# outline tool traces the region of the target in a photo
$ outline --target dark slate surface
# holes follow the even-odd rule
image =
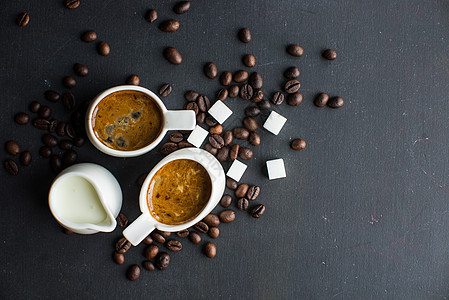
[[[449,4],[445,1],[257,1],[245,4],[235,1],[194,1],[188,14],[177,16],[172,12],[173,1],[104,1],[83,1],[78,9],[69,12],[60,1],[10,1],[3,3],[0,13],[1,46],[0,50],[1,132],[2,142],[16,138],[23,149],[29,149],[35,157],[31,166],[20,168],[20,176],[12,177],[1,169],[1,223],[0,294],[2,299],[49,298],[57,299],[112,298],[200,299],[447,299],[449,272],[448,148],[449,72]],[[185,90],[194,89],[212,98],[219,87],[218,80],[207,79],[202,72],[204,62],[215,61],[220,71],[244,69],[240,58],[247,53],[255,54],[257,62],[255,69],[265,76],[264,92],[269,96],[284,83],[282,72],[291,65],[300,66],[303,103],[295,108],[283,104],[273,109],[289,118],[278,137],[260,129],[263,145],[257,148],[242,181],[262,186],[262,193],[257,201],[266,204],[267,212],[257,221],[245,213],[238,213],[235,223],[220,225],[221,235],[215,242],[219,252],[214,259],[205,258],[200,248],[185,240],[183,251],[172,255],[172,263],[166,271],[144,272],[137,282],[129,282],[125,276],[128,265],[143,261],[143,246],[130,250],[123,266],[114,265],[111,257],[114,244],[122,230],[88,236],[63,234],[47,207],[47,192],[54,176],[47,161],[38,155],[42,133],[31,126],[18,126],[12,121],[15,113],[26,110],[32,99],[51,105],[57,118],[67,120],[69,115],[60,103],[53,104],[44,99],[43,92],[49,88],[63,92],[61,77],[73,74],[72,65],[78,61],[89,66],[89,77],[79,79],[74,91],[79,103],[90,100],[101,90],[124,83],[129,74],[139,74],[142,85],[155,91],[165,82],[173,83],[174,92],[164,100],[169,109],[183,108]],[[106,167],[118,178],[124,193],[123,211],[131,220],[138,216],[138,187],[135,182],[139,174],[149,171],[163,156],[156,151],[131,160],[108,157],[89,144],[79,150],[79,162],[95,162]],[[318,109],[312,105],[314,95],[321,91],[344,97],[346,106],[338,110]],[[80,33],[93,28],[112,47],[109,57],[98,56],[94,44],[85,44],[79,39]],[[274,158],[284,158],[288,178],[268,182],[264,161]],[[225,101],[236,113],[224,124],[226,129],[240,125],[246,103],[239,98]],[[161,57],[165,46],[177,47],[185,59],[181,66],[172,66]],[[157,30],[158,21],[175,17],[181,21],[180,31],[169,34]],[[254,40],[248,44],[239,43],[236,33],[240,27],[251,27]],[[302,58],[287,56],[284,48],[290,43],[299,43],[306,51]],[[290,140],[298,137],[307,140],[307,149],[296,153],[288,148]],[[20,28],[14,22],[21,11],[29,11],[31,18],[28,27]],[[333,62],[323,60],[319,53],[328,47],[338,50],[338,59]],[[149,8],[156,8],[160,17],[155,24],[148,24],[142,17]],[[2,161],[10,156],[3,150]]]

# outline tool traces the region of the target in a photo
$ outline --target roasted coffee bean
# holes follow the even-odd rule
[[[6,141],[5,147],[6,151],[10,154],[12,155],[16,155],[20,152],[20,148],[17,142],[11,140],[7,142]]]
[[[194,229],[199,232],[202,233],[207,233],[207,232],[209,229],[208,225],[205,222],[201,221],[199,222],[194,225]]]
[[[75,87],[76,86],[76,82],[75,78],[74,78],[71,76],[67,76],[63,78],[63,84],[66,88],[71,89]]]
[[[125,256],[122,254],[115,251],[114,251],[113,255],[113,259],[115,263],[121,265],[123,264],[125,260]]]
[[[23,27],[27,26],[29,22],[30,18],[28,13],[24,12],[18,16],[16,21],[18,25],[18,26]]]
[[[237,159],[239,151],[239,147],[240,148],[239,144],[236,144],[232,146],[229,154],[229,158],[232,160],[233,160]]]
[[[75,138],[74,141],[73,140],[75,146],[78,147],[82,147],[84,145],[85,141],[86,140],[82,137],[79,136]]]
[[[218,71],[216,66],[213,62],[209,62],[207,63],[206,63],[203,69],[204,74],[208,77],[208,78],[213,79],[217,77]]]
[[[219,217],[215,214],[211,213],[207,215],[203,220],[209,227],[218,226],[220,223]]]
[[[42,146],[39,151],[40,155],[45,158],[49,158],[52,154],[52,149],[50,147],[46,146]]]
[[[224,146],[224,142],[223,138],[219,135],[217,134],[211,134],[208,139],[210,144],[215,148],[219,149],[223,147]]]
[[[229,152],[230,152],[228,147],[226,146],[223,147],[219,149],[217,154],[217,158],[220,162],[224,162],[228,160],[229,158]]]
[[[205,95],[200,95],[197,99],[196,101],[198,106],[198,109],[203,112],[207,112],[209,110],[210,106],[210,102],[209,98]]]
[[[158,17],[157,11],[153,9],[149,9],[151,10],[148,10],[145,16],[145,20],[151,23],[153,23]]]
[[[169,254],[165,252],[160,252],[162,253],[159,253],[155,260],[155,264],[158,269],[160,270],[164,270],[168,268],[170,262],[170,258]]]
[[[238,186],[238,185],[237,181],[229,177],[227,177],[226,180],[226,185],[229,189],[234,190],[236,190]]]
[[[110,47],[106,42],[102,41],[98,43],[97,48],[98,53],[102,56],[108,56],[110,53]]]
[[[59,142],[59,145],[60,149],[64,150],[68,150],[72,148],[73,146],[73,144],[71,140],[63,140]]]
[[[34,101],[32,102],[31,102],[29,106],[29,110],[34,113],[37,113],[41,105],[39,102],[35,101]]]
[[[325,50],[322,54],[323,57],[328,60],[335,60],[337,57],[337,53],[336,51],[331,49],[326,49],[328,50]]]
[[[216,134],[220,135],[223,131],[223,129],[222,125],[218,124],[214,126],[209,129],[210,134]]]
[[[278,105],[282,104],[285,98],[285,97],[280,91],[274,93],[272,98],[271,100],[273,104]]]
[[[224,145],[226,146],[230,145],[233,139],[233,135],[232,131],[226,131],[226,133],[225,131],[223,135]]]
[[[51,90],[47,90],[45,93],[45,95],[46,99],[52,102],[57,102],[60,98],[60,94],[55,91]]]
[[[158,246],[154,244],[150,244],[149,246],[145,248],[144,253],[144,257],[148,259],[152,259],[156,257],[159,252],[159,248]]]
[[[59,122],[57,125],[56,130],[57,131],[55,131],[57,135],[62,137],[63,136],[65,135],[65,128],[66,124],[63,122]]]
[[[176,48],[172,47],[169,47],[164,50],[164,57],[171,63],[175,65],[178,65],[182,63],[182,57],[178,50]]]
[[[245,100],[250,100],[253,96],[253,89],[249,84],[245,84],[241,87],[240,92],[240,97]]]
[[[298,57],[302,56],[304,51],[303,48],[298,45],[294,44],[292,44],[288,46],[286,50],[290,55]]]
[[[241,198],[245,197],[247,192],[249,188],[249,185],[244,183],[242,185],[241,183],[235,191],[235,195],[237,198]]]
[[[217,93],[217,99],[223,101],[227,99],[228,95],[228,90],[224,88],[220,89]]]
[[[72,139],[76,138],[76,132],[73,126],[69,123],[70,124],[66,124],[65,128],[65,132],[68,137]]]
[[[305,140],[301,139],[294,139],[291,143],[291,148],[294,150],[301,150],[305,149],[306,145],[306,144]]]
[[[65,228],[61,228],[63,229],[63,233],[67,235],[72,235],[74,232]]]
[[[197,116],[197,113],[198,115],[199,109],[198,104],[195,102],[189,102],[185,105],[185,109],[189,110],[193,110]]]
[[[50,147],[54,147],[57,146],[58,142],[58,139],[54,136],[50,134],[44,134],[42,138],[42,142],[46,145]]]
[[[156,231],[161,234],[164,238],[167,238],[171,236],[171,232],[164,231],[158,230]]]
[[[264,214],[265,210],[265,206],[262,204],[258,204],[249,211],[249,213],[252,217],[257,218],[259,218]]]
[[[42,118],[38,118],[33,121],[33,126],[38,129],[43,130],[48,130],[50,123],[48,120]]]
[[[205,121],[207,125],[211,127],[217,125],[218,123],[213,117],[209,116],[210,117],[207,117]]]
[[[300,89],[301,85],[299,81],[297,80],[290,80],[286,82],[284,86],[284,89],[287,93],[292,94],[290,93],[295,93]]]
[[[332,108],[339,108],[343,106],[344,104],[344,100],[340,97],[332,97],[327,103],[328,106]]]
[[[215,156],[218,152],[218,149],[213,147],[212,145],[208,143],[208,144],[205,145],[205,150],[209,152],[210,153]]]
[[[118,226],[121,227],[126,227],[128,223],[128,218],[121,212],[120,212],[116,219],[117,223]]]
[[[253,151],[249,148],[245,147],[240,147],[239,152],[239,157],[245,160],[249,160],[252,159],[253,155]]]
[[[245,66],[250,67],[250,68],[255,66],[256,61],[254,56],[251,54],[247,54],[244,56],[243,57],[242,61]]]
[[[248,209],[249,203],[248,199],[244,198],[240,198],[240,200],[239,198],[236,204],[237,208],[242,211],[246,211]]]
[[[175,142],[173,143],[178,143],[182,141],[183,139],[183,134],[180,132],[179,131],[171,133],[170,137],[170,141]]]
[[[173,252],[177,252],[181,251],[182,247],[182,243],[180,241],[174,240],[168,240],[166,244],[167,249]]]
[[[5,169],[10,175],[15,176],[19,173],[18,165],[17,165],[15,161],[11,159],[8,159],[4,161],[4,167]]]
[[[205,122],[205,121],[207,114],[204,112],[199,112],[196,116],[197,125],[198,124],[204,124]]]
[[[289,67],[284,73],[284,77],[286,77],[288,79],[297,79],[300,75],[300,71],[298,67]]]
[[[51,117],[52,111],[50,107],[43,105],[45,106],[41,106],[38,112],[39,117],[45,119],[47,119]]]
[[[208,234],[211,238],[215,239],[218,238],[220,231],[218,227],[211,227],[208,232]]]
[[[248,81],[248,82],[253,88],[254,89],[261,89],[263,85],[263,78],[258,72],[254,72],[249,76]]]
[[[132,281],[136,281],[140,276],[141,271],[140,267],[136,264],[134,264],[129,267],[127,271],[127,278]]]
[[[131,247],[131,243],[124,237],[123,237],[119,239],[116,244],[115,247],[116,252],[117,252],[122,254],[127,252]]]
[[[126,84],[131,85],[133,85],[138,86],[140,83],[140,78],[136,75],[132,75],[127,79]]]
[[[231,205],[232,201],[232,197],[230,195],[226,194],[224,195],[223,195],[220,201],[220,205],[225,208],[227,208]]]
[[[67,92],[63,94],[62,99],[64,105],[66,109],[70,111],[74,109],[76,105],[76,99],[74,94],[70,92]]]
[[[317,107],[323,107],[328,103],[329,97],[326,93],[321,93],[315,98],[314,103]]]
[[[228,209],[229,210],[222,211],[219,215],[220,221],[223,223],[229,223],[235,220],[235,214],[234,210]]]
[[[247,80],[248,78],[248,72],[244,70],[240,70],[236,72],[235,72],[233,76],[233,80],[238,83],[241,83]]]
[[[233,133],[235,138],[242,140],[246,140],[249,136],[249,131],[246,129],[242,127],[236,127],[238,128],[234,128]]]
[[[233,73],[226,71],[222,73],[219,79],[220,83],[224,86],[227,86],[231,84],[232,80],[232,74]]]
[[[185,229],[180,231],[179,231],[175,234],[178,234],[176,235],[182,238],[184,238],[188,236],[189,236],[189,230]]]
[[[152,239],[157,242],[162,244],[165,243],[165,238],[158,232],[152,232],[151,235]]]
[[[251,132],[249,137],[248,140],[251,145],[255,146],[259,146],[260,144],[260,135],[257,133],[253,131],[254,132]]]
[[[258,103],[262,101],[264,97],[264,92],[261,90],[256,90],[254,93],[252,98],[251,101],[255,103]]]
[[[20,125],[24,125],[29,123],[30,118],[28,114],[22,112],[15,115],[14,119],[16,123]]]
[[[245,115],[250,117],[254,117],[258,116],[261,112],[259,108],[255,106],[250,106],[245,108]]]
[[[173,7],[173,11],[177,14],[183,14],[187,12],[190,8],[190,1],[180,1]]]
[[[74,70],[75,74],[81,77],[84,77],[88,75],[88,68],[84,65],[79,63],[75,63],[77,64],[74,64]]]
[[[20,156],[20,161],[22,164],[22,165],[26,166],[30,165],[32,160],[32,156],[30,151],[23,151]]]
[[[270,101],[266,100],[262,100],[261,102],[257,103],[258,107],[262,110],[267,110],[271,108],[271,104]]]
[[[184,94],[185,99],[190,102],[196,101],[199,96],[199,93],[195,92],[197,91],[190,90],[188,91]]]
[[[250,28],[242,28],[238,33],[238,37],[241,42],[245,43],[249,43],[251,40],[251,33],[249,29]]]
[[[188,237],[190,241],[194,244],[199,244],[201,241],[202,240],[201,235],[196,232],[193,231],[192,233],[191,231]]]
[[[81,38],[84,42],[89,43],[95,41],[97,39],[97,35],[96,32],[92,31],[88,31],[82,34]]]
[[[287,97],[287,104],[291,106],[296,106],[300,104],[302,102],[303,98],[302,94],[297,92],[298,93],[289,94]]]
[[[190,147],[192,147],[194,146],[190,143],[186,141],[182,141],[178,143],[179,150],[180,149],[186,148]]]
[[[78,0],[65,0],[65,6],[69,9],[75,9],[80,6],[80,1]]]
[[[163,97],[167,97],[172,91],[172,86],[169,84],[165,84],[163,85],[162,85],[159,91],[159,94]]]
[[[172,20],[167,20],[160,23],[159,28],[161,31],[166,32],[174,32],[179,29],[180,25],[179,21],[171,19]]]
[[[233,85],[229,87],[228,92],[228,96],[231,98],[236,98],[239,94],[239,90],[240,90],[239,86],[235,85]]]
[[[63,162],[65,166],[70,166],[72,165],[76,162],[77,158],[78,155],[76,151],[72,149],[70,149],[65,152],[63,156]]]
[[[143,268],[144,268],[149,271],[154,271],[155,269],[155,267],[152,261],[148,260],[145,260],[142,264]]]
[[[167,155],[177,150],[178,150],[178,145],[175,143],[171,142],[167,142],[162,146],[160,151],[163,155]]]
[[[258,128],[258,124],[256,120],[252,117],[246,117],[243,119],[243,123],[244,127],[250,131],[254,131]]]
[[[54,133],[56,130],[58,123],[59,122],[55,119],[54,119],[51,121],[50,122],[48,130],[50,133]]]
[[[254,200],[259,196],[260,192],[260,187],[258,186],[252,185],[254,186],[249,187],[247,192],[246,194],[246,198],[249,200]]]

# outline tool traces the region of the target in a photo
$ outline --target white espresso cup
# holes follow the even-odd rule
[[[86,132],[88,137],[91,142],[97,149],[106,154],[117,157],[135,157],[146,153],[156,147],[161,142],[168,130],[193,130],[196,125],[196,117],[194,111],[190,110],[167,110],[167,109],[161,99],[153,92],[141,86],[127,85],[123,85],[110,88],[102,92],[95,97],[89,107],[86,114],[85,123]],[[156,139],[149,144],[141,148],[134,150],[119,150],[111,148],[101,142],[94,132],[93,125],[93,119],[97,105],[106,97],[111,94],[120,91],[139,91],[151,97],[157,104],[163,116],[162,124],[162,128]]]
[[[123,234],[135,247],[156,228],[162,231],[175,232],[186,229],[194,225],[200,221],[214,209],[220,200],[224,192],[226,179],[224,171],[221,165],[216,158],[207,151],[197,148],[186,148],[176,151],[167,156],[158,163],[148,174],[142,186],[139,197],[140,210],[143,213],[123,231]],[[204,167],[210,177],[212,186],[210,196],[208,201],[204,207],[194,219],[178,225],[171,225],[162,223],[156,220],[152,215],[148,206],[148,192],[150,183],[156,172],[169,162],[180,159],[186,159],[195,161]]]

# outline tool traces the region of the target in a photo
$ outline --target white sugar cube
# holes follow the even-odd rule
[[[231,178],[237,181],[238,182],[241,178],[245,171],[247,167],[248,166],[241,162],[236,159],[232,164],[228,171],[226,175]]]
[[[213,106],[209,109],[208,113],[213,117],[221,124],[223,124],[226,119],[233,113],[232,110],[227,107],[221,100],[217,100]]]
[[[276,159],[267,161],[266,162],[269,180],[277,179],[286,177],[286,173],[283,159]]]
[[[195,129],[192,131],[187,139],[188,142],[195,146],[199,148],[202,144],[205,139],[208,135],[208,131],[197,125],[196,125]]]
[[[278,135],[280,131],[284,125],[287,120],[286,118],[274,111],[272,111],[267,119],[264,124],[263,127],[269,131],[276,135]]]

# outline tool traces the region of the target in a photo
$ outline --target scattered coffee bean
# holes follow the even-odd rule
[[[248,80],[249,84],[254,88],[252,89],[261,89],[263,85],[263,78],[258,72],[254,72],[249,76]]]
[[[234,137],[241,140],[245,140],[248,139],[249,135],[249,131],[246,129],[242,127],[235,127],[233,131]]]
[[[172,47],[167,47],[164,51],[164,57],[171,63],[175,65],[178,65],[182,63],[182,57],[178,50],[176,48]]]
[[[159,233],[165,238],[167,238],[171,236],[171,232],[163,231],[159,230],[155,231]]]
[[[244,127],[250,131],[254,131],[258,128],[258,124],[256,120],[252,117],[246,117],[243,119],[243,123]]]
[[[251,216],[255,218],[259,218],[264,214],[265,210],[265,205],[261,204],[258,204],[249,211],[249,213]]]
[[[180,231],[179,231],[175,234],[178,234],[176,235],[182,238],[184,238],[188,236],[189,236],[189,230],[185,229]]]
[[[210,106],[210,102],[209,98],[205,95],[200,95],[197,99],[196,101],[198,106],[198,109],[203,112],[207,112],[209,110]]]
[[[249,188],[246,194],[246,198],[249,200],[254,200],[259,196],[260,192],[260,187],[258,186],[254,186],[254,185],[250,187]]]
[[[223,129],[222,125],[218,124],[214,126],[209,129],[210,134],[216,134],[220,135],[223,131]]]
[[[40,155],[45,158],[49,158],[52,154],[52,149],[50,147],[46,146],[42,146],[39,151]]]
[[[115,247],[116,252],[120,253],[121,254],[126,253],[131,247],[131,243],[124,237],[123,237],[119,239],[116,244]]]
[[[63,84],[66,88],[71,89],[75,87],[76,86],[76,82],[75,78],[74,78],[71,76],[65,76],[63,80]]]
[[[63,162],[65,166],[70,166],[74,164],[76,162],[78,155],[76,151],[72,149],[70,149],[66,151],[63,156]]]
[[[110,53],[110,47],[106,42],[102,41],[98,43],[97,48],[98,53],[102,56],[108,56]]]
[[[220,223],[219,217],[216,214],[210,213],[203,219],[204,223],[206,223],[209,227],[218,226]]]
[[[294,150],[301,150],[305,149],[306,145],[306,144],[305,140],[301,139],[294,139],[291,143],[291,148]]]
[[[303,48],[298,45],[294,44],[292,44],[287,47],[287,51],[290,55],[298,57],[302,56],[304,51]]]
[[[297,79],[300,75],[300,71],[298,67],[289,67],[284,73],[284,77],[286,77],[288,79]]]
[[[157,242],[162,244],[165,243],[165,238],[158,232],[155,231],[151,233],[151,236],[153,240]]]
[[[123,264],[125,260],[125,256],[122,254],[115,251],[114,251],[113,255],[113,259],[115,263],[121,265]]]
[[[251,117],[255,117],[259,115],[261,111],[260,110],[258,107],[254,106],[249,106],[245,108],[245,115]]]
[[[213,62],[209,62],[205,64],[204,69],[203,68],[204,73],[208,78],[213,79],[217,77],[218,71],[216,66]]]
[[[241,42],[245,43],[249,43],[251,40],[251,33],[249,29],[250,28],[242,28],[238,33],[238,37]]]
[[[68,150],[72,148],[73,146],[73,144],[71,140],[63,140],[59,142],[59,145],[60,149],[64,150]]]
[[[57,125],[57,126],[55,131],[58,136],[62,136],[61,137],[65,135],[65,127],[67,125],[63,122],[59,122]]]
[[[149,9],[151,10],[148,10],[145,16],[145,20],[151,23],[153,23],[158,17],[157,11],[153,9]]]
[[[23,151],[20,156],[20,161],[22,164],[22,165],[26,166],[30,165],[32,160],[32,156],[30,151]]]
[[[302,94],[297,92],[298,93],[289,94],[287,97],[287,104],[291,106],[296,106],[300,104],[302,102],[303,98]]]
[[[230,145],[233,139],[233,135],[232,131],[226,131],[226,133],[225,131],[223,135],[224,145],[226,146]]]
[[[185,99],[190,102],[196,101],[199,96],[199,93],[195,92],[197,91],[190,90],[188,91],[184,94]]]
[[[170,262],[170,258],[169,254],[165,252],[160,252],[162,253],[159,253],[155,260],[155,264],[158,269],[160,270],[164,270],[168,268]]]
[[[232,197],[230,195],[226,194],[224,195],[223,195],[220,201],[220,205],[225,208],[227,208],[231,205],[232,201]]]
[[[209,116],[210,117],[207,117],[205,121],[207,125],[211,127],[217,125],[218,123],[213,117]]]
[[[89,43],[93,42],[97,39],[97,35],[96,32],[92,31],[88,31],[84,33],[83,34],[81,37],[82,41]]]
[[[220,83],[224,86],[227,86],[231,84],[232,80],[232,74],[233,73],[226,71],[222,73],[219,79]]]
[[[167,142],[162,146],[160,151],[163,155],[167,155],[177,150],[178,150],[178,145],[175,143],[171,142]]]
[[[50,117],[52,113],[52,111],[50,107],[46,106],[41,106],[38,112],[39,117],[45,119],[51,118]]]
[[[224,146],[224,142],[223,138],[219,135],[217,134],[211,134],[208,139],[210,144],[215,148],[219,149],[223,147]]]
[[[35,101],[34,101],[30,103],[29,110],[34,113],[37,113],[41,105],[39,102]]]
[[[262,110],[267,110],[271,108],[271,103],[267,100],[262,100],[261,102],[257,103],[258,107]]]
[[[140,78],[136,75],[132,75],[127,79],[126,84],[131,85],[133,85],[138,86],[140,83]]]
[[[229,189],[234,190],[236,190],[238,186],[238,185],[237,181],[229,177],[227,177],[226,180],[226,185]]]
[[[8,159],[4,161],[4,167],[5,169],[10,175],[15,176],[17,175],[19,171],[18,166],[15,161],[11,159]]]
[[[201,233],[207,233],[207,232],[209,229],[208,225],[205,222],[201,221],[199,222],[193,226],[195,230]]]
[[[330,60],[335,60],[337,57],[337,53],[336,51],[331,49],[328,49],[324,51],[322,55],[325,59]]]
[[[180,25],[179,21],[171,19],[172,20],[167,20],[160,23],[159,28],[161,31],[166,32],[174,32],[179,29]]]
[[[223,223],[229,223],[235,220],[235,214],[234,210],[229,209],[229,210],[222,211],[219,215],[220,221]]]
[[[11,140],[7,142],[6,141],[5,147],[6,151],[10,154],[12,155],[16,155],[20,152],[20,148],[17,142]]]
[[[264,92],[261,90],[256,90],[254,93],[252,98],[251,101],[255,103],[258,103],[262,101],[264,97]]]
[[[74,64],[74,70],[75,74],[81,77],[84,77],[88,75],[88,68],[84,65],[79,63],[75,63],[77,64]]]
[[[223,147],[219,149],[217,154],[217,158],[220,162],[224,162],[228,160],[229,158],[229,152],[230,152],[228,147],[226,146]]]
[[[236,98],[239,94],[239,90],[240,90],[239,86],[235,85],[233,85],[229,87],[228,92],[228,96],[231,98]]]
[[[186,141],[181,141],[178,145],[179,149],[188,148],[188,147],[192,147],[194,146],[190,143]]]
[[[218,149],[213,147],[212,145],[208,143],[208,144],[205,145],[205,150],[209,152],[210,153],[215,156],[218,152]]]
[[[65,0],[65,6],[69,9],[75,9],[80,6],[80,1],[78,0]]]
[[[144,260],[146,261],[142,262],[142,266],[147,270],[150,271],[154,271],[155,269],[155,267],[152,261],[148,260]]]
[[[166,244],[167,249],[173,252],[177,252],[181,251],[182,247],[182,243],[180,241],[174,240],[168,240]]]
[[[118,226],[121,227],[126,227],[128,223],[128,219],[122,212],[120,213],[119,214],[116,219],[117,223]]]
[[[211,238],[215,239],[218,238],[220,231],[218,227],[211,227],[208,232],[208,234]]]
[[[48,120],[42,118],[38,118],[33,121],[33,126],[38,129],[43,130],[48,130],[50,123]]]
[[[17,21],[18,26],[23,27],[27,26],[29,22],[30,18],[28,13],[24,12],[18,16]]]
[[[165,84],[163,85],[162,85],[159,91],[159,94],[163,97],[167,97],[172,91],[172,86],[169,84]]]
[[[274,93],[272,98],[271,100],[273,104],[278,105],[282,104],[285,98],[285,97],[280,91]]]
[[[344,100],[340,97],[332,97],[327,103],[328,106],[332,108],[339,108],[343,106],[344,104]]]
[[[255,146],[259,146],[260,144],[260,135],[257,133],[253,131],[254,132],[251,132],[249,137],[248,140],[251,145]]]
[[[235,72],[233,76],[233,80],[238,83],[241,83],[247,80],[248,78],[248,72],[244,70],[240,70],[236,72]]]
[[[204,246],[203,251],[205,255],[209,258],[212,258],[216,256],[216,245],[211,242],[207,242]]]
[[[86,140],[82,137],[78,136],[79,137],[75,137],[74,141],[74,145],[77,147],[82,147],[84,145],[85,141]]]
[[[324,93],[321,93],[315,98],[314,103],[317,107],[323,107],[328,103],[329,97],[328,95]]]
[[[205,121],[207,114],[204,112],[199,112],[196,117],[197,124],[204,124],[205,122]]]
[[[239,152],[239,157],[245,160],[249,160],[252,159],[253,155],[253,151],[249,148],[245,147],[240,147]]]
[[[254,67],[256,62],[255,57],[251,54],[246,54],[243,58],[242,60],[244,65],[251,68],[252,67]]]
[[[290,94],[293,93],[295,93],[300,89],[301,85],[299,81],[297,80],[290,80],[286,82],[284,86],[284,91],[285,91]]]
[[[241,198],[245,197],[249,188],[249,185],[244,183],[242,185],[241,183],[235,191],[235,195],[237,198]]]
[[[196,232],[193,231],[192,233],[191,231],[188,237],[190,241],[194,244],[198,244],[200,243],[202,239],[200,234]]]
[[[190,1],[180,1],[173,7],[173,11],[177,14],[183,14],[187,12],[190,8]]]
[[[189,110],[193,110],[194,111],[196,115],[198,115],[199,109],[198,104],[195,102],[189,102],[185,105],[185,109]]]
[[[229,157],[232,161],[233,160],[237,159],[239,152],[239,148],[240,148],[239,144],[234,144],[231,148],[229,155]]]
[[[240,97],[245,100],[249,100],[252,99],[253,95],[253,89],[250,84],[245,84],[241,87],[240,92]]]
[[[183,139],[183,134],[181,132],[177,131],[172,133],[171,133],[170,137],[170,141],[175,142],[173,143],[178,143],[182,141]]]
[[[136,281],[140,276],[141,271],[140,267],[136,264],[134,264],[129,267],[127,271],[127,278],[132,281]]]
[[[51,90],[47,90],[45,93],[45,95],[46,99],[52,102],[57,102],[60,98],[60,94],[58,92]]]
[[[228,90],[224,88],[220,89],[217,93],[217,99],[223,101],[227,99],[228,95]]]
[[[20,125],[24,125],[29,123],[30,118],[28,114],[22,112],[15,115],[14,119],[16,123]]]
[[[144,257],[148,259],[152,259],[156,257],[156,256],[159,252],[159,248],[158,246],[154,244],[150,244],[149,246],[145,248],[144,253]]]
[[[51,121],[50,122],[48,130],[50,133],[54,133],[56,130],[58,123],[59,122],[55,119],[54,119]]]
[[[71,92],[65,92],[62,97],[62,100],[64,105],[66,109],[70,111],[74,109],[76,105],[76,100],[75,95]]]
[[[244,198],[240,198],[240,200],[239,198],[236,204],[237,208],[242,211],[246,211],[248,209],[249,203],[248,199]]]
[[[50,134],[44,134],[42,138],[42,142],[46,145],[50,147],[54,147],[57,146],[58,142],[58,139],[54,136]]]

